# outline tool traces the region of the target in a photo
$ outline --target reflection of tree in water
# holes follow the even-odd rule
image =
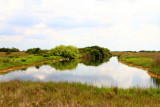
[[[20,69],[21,71],[25,71],[29,68],[27,67]]]
[[[152,77],[151,77],[153,81],[154,84],[158,87],[160,87],[160,79]]]
[[[36,65],[35,68],[38,69],[40,68],[40,65]]]
[[[94,59],[86,59],[86,58],[81,60],[81,63],[85,64],[83,65],[92,66],[98,66],[105,62],[108,62],[110,58],[111,57],[106,57],[108,58],[104,58]]]
[[[78,65],[78,64],[80,61],[80,59],[73,59],[75,60],[63,61],[56,62],[49,64],[49,65],[57,70],[63,71],[64,70],[71,70],[75,69]]]

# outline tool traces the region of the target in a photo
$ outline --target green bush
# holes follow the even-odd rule
[[[9,51],[5,53],[7,54],[5,55],[9,55],[13,52]]]
[[[19,58],[19,56],[17,55],[12,55],[8,56],[8,58]]]
[[[26,62],[26,59],[21,59],[22,62]]]
[[[49,52],[50,55],[61,56],[65,57],[66,58],[71,58],[72,59],[79,58],[80,54],[79,56],[79,52],[77,48],[73,46],[69,46],[59,45],[61,46],[56,46],[56,47],[51,49]]]
[[[19,52],[19,49],[13,47],[11,48],[0,48],[0,52]]]
[[[2,59],[2,62],[5,63],[9,63],[10,61],[10,59],[6,58]]]
[[[48,54],[48,50],[42,50],[39,48],[30,48],[32,49],[28,49],[26,52],[26,53],[31,54],[36,54],[37,56],[42,55],[42,56],[46,54]]]
[[[39,54],[39,53],[41,49],[39,48],[31,48],[33,49],[29,49],[25,52],[27,53],[32,54]]]
[[[86,55],[89,59],[90,57],[94,59],[106,58],[104,57],[108,56],[106,57],[111,56],[110,50],[109,49],[97,46],[93,46],[89,47],[81,48],[79,49],[81,53],[86,53]]]
[[[48,54],[44,54],[43,57],[49,57],[49,55]]]

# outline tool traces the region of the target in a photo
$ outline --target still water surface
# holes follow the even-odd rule
[[[139,69],[134,67],[130,67],[126,65],[119,62],[118,61],[117,57],[113,57],[108,60],[110,61],[101,62],[103,61],[95,62],[93,61],[87,62],[76,60],[58,62],[54,62],[47,64],[42,65],[38,65],[34,67],[30,67],[26,69],[24,69],[12,71],[6,74],[0,75],[0,81],[6,81],[18,79],[22,80],[39,81],[53,81],[57,82],[61,81],[76,82],[85,83],[100,87],[114,87],[125,88],[136,87],[147,88],[151,87],[158,88],[160,87],[160,79],[156,79],[150,76],[147,72],[147,71]]]

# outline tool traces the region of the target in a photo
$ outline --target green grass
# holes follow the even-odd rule
[[[145,67],[149,67],[149,69],[152,65],[153,61],[154,60],[150,58],[136,57],[132,57],[126,56],[128,57],[121,57],[120,59],[127,62],[135,64],[135,65],[139,65]]]
[[[121,59],[119,60],[125,61],[129,63],[133,63],[132,64],[141,66],[147,68],[149,68],[151,72],[158,74],[160,74],[160,67],[156,66],[152,66],[154,65],[154,59],[152,58],[147,57],[133,56],[123,56],[118,58]]]
[[[112,56],[118,56],[118,57],[122,54],[112,54]]]
[[[19,66],[24,65],[30,65],[37,62],[45,60],[59,59],[63,57],[57,56],[52,56],[46,57],[33,55],[23,56],[13,55],[9,55],[11,56],[6,56],[0,57],[0,70],[7,69],[7,68]]]
[[[59,83],[51,82],[35,82],[25,81],[13,80],[15,81],[4,82],[0,82],[0,105],[3,106],[74,106],[72,107],[79,106],[119,106],[160,106],[160,89],[155,89],[151,88],[147,89],[134,88],[126,89],[122,89],[114,87],[112,88],[99,88],[92,86],[91,86],[84,84],[77,83],[57,82]]]

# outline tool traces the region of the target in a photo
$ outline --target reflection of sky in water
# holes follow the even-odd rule
[[[73,70],[68,70],[62,71],[56,70],[47,65],[42,66],[38,69],[34,68],[36,67],[31,67],[29,68],[25,71],[17,70],[4,75],[0,75],[0,81],[5,81],[17,79],[25,80],[40,81],[54,81],[58,82],[59,81],[78,82],[90,84],[100,87],[103,86],[109,86],[107,87],[115,86],[123,88],[127,88],[135,86],[135,87],[139,86],[137,87],[147,88],[151,86],[154,87],[156,87],[156,85],[146,71],[142,70],[137,68],[131,67],[126,66],[125,64],[119,63],[116,57],[112,57],[108,63],[104,63],[101,65],[96,67],[92,66],[86,66],[83,64],[78,64],[77,68]]]

